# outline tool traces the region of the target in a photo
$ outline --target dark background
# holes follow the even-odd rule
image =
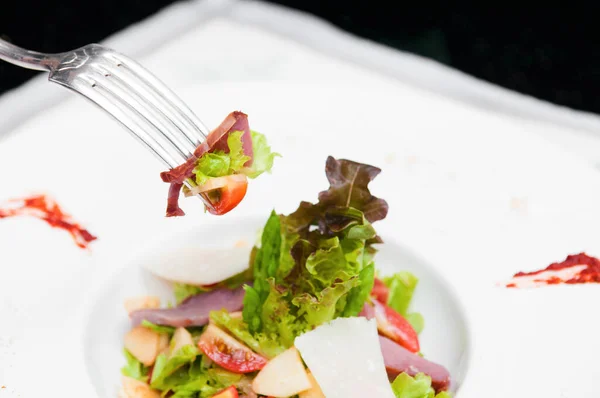
[[[490,82],[558,104],[578,109],[600,113],[600,56],[597,44],[600,37],[600,23],[593,7],[578,7],[573,3],[555,8],[546,3],[537,7],[492,8],[489,3],[477,7],[451,6],[446,2],[435,3],[413,2],[363,1],[359,2],[311,0],[275,0],[274,2],[315,14],[348,31],[389,46],[426,56]],[[0,14],[0,35],[23,47],[46,52],[62,51],[98,41],[115,32],[158,11],[174,1],[170,0],[104,0],[99,2],[75,0],[49,1],[27,0],[3,2]],[[0,62],[0,93],[19,85],[35,73]]]

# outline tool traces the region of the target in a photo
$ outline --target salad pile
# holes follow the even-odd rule
[[[209,134],[206,140],[197,147],[191,157],[183,164],[173,169],[161,173],[162,181],[170,183],[166,215],[169,217],[186,215],[178,204],[180,191],[183,189],[185,196],[202,195],[206,203],[205,207],[211,214],[220,215],[227,213],[238,205],[245,196],[247,188],[247,178],[253,179],[272,168],[274,158],[280,155],[272,152],[264,135],[250,129],[247,115],[237,110],[229,114],[220,125]],[[185,181],[194,186],[190,189],[184,186]]]
[[[387,217],[387,202],[370,194],[368,184],[381,172],[377,167],[329,157],[326,163],[326,174],[331,187],[319,194],[317,203],[301,202],[297,210],[287,215],[272,213],[263,228],[260,241],[251,251],[248,270],[208,287],[174,283],[175,304],[162,309],[157,297],[136,297],[125,302],[133,326],[124,338],[126,363],[122,370],[123,380],[120,397],[208,397],[219,398],[296,397],[301,398],[344,397],[449,398],[450,375],[444,367],[426,359],[420,351],[419,334],[424,326],[423,316],[410,310],[410,302],[418,281],[412,273],[404,272],[379,278],[375,266],[376,245],[383,243],[372,224]]]

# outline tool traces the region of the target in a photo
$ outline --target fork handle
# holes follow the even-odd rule
[[[4,40],[0,39],[0,59],[24,68],[42,71],[51,71],[56,68],[60,61],[60,58],[58,54],[48,54],[27,50],[12,44]]]

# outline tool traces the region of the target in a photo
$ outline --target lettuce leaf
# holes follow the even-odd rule
[[[331,157],[327,160],[326,172],[331,185],[329,190],[321,192],[318,204],[302,202],[296,211],[288,215],[280,215],[272,212],[263,230],[261,240],[254,259],[254,282],[252,287],[246,286],[243,314],[243,319],[252,337],[262,336],[269,341],[276,341],[285,348],[291,346],[298,335],[319,325],[340,316],[353,316],[359,313],[368,297],[374,283],[373,244],[381,242],[365,213],[367,209],[373,222],[382,219],[387,214],[387,202],[370,195],[367,185],[379,172],[378,168],[344,160],[336,160]]]
[[[421,313],[416,312],[412,312],[405,315],[405,319],[409,322],[417,334],[419,334],[423,331],[425,324],[424,318]]]
[[[245,376],[240,374],[236,374],[215,366],[211,361],[207,360],[205,356],[198,355],[195,359],[178,368],[165,379],[162,390],[163,396],[169,392],[173,393],[172,397],[177,397],[181,398],[186,397],[211,397],[220,391],[230,386],[241,382]]]
[[[254,281],[253,287],[245,286],[246,294],[244,298],[243,315],[244,321],[249,325],[249,329],[253,332],[257,332],[261,329],[263,320],[261,315],[262,305],[266,300],[271,289],[267,280],[275,276],[279,262],[281,243],[280,220],[278,215],[272,212],[263,230],[261,241],[261,248],[257,250],[253,265]]]
[[[361,270],[358,277],[360,284],[352,289],[348,294],[346,299],[346,303],[341,316],[348,317],[355,317],[360,313],[373,288],[374,283],[375,271],[374,263],[372,262]]]
[[[126,365],[121,369],[121,373],[125,376],[133,378],[140,381],[147,382],[149,372],[149,368],[144,366],[141,362],[134,357],[127,349],[124,349],[124,355],[126,359]]]
[[[161,390],[169,390],[177,386],[182,384],[182,380],[185,379],[185,375],[177,371],[192,363],[200,353],[197,347],[193,345],[185,345],[176,352],[169,356],[165,354],[160,354],[157,358],[155,362],[150,385],[153,388]]]
[[[268,144],[265,136],[255,131],[251,131],[251,135],[253,148],[253,162],[250,167],[242,169],[241,172],[250,178],[254,179],[265,172],[270,172],[273,166],[274,160],[277,157],[281,157],[280,153],[272,152]],[[229,147],[231,148],[231,145],[228,140]]]
[[[207,292],[208,289],[198,286],[191,285],[182,283],[173,283],[173,291],[175,296],[176,304],[179,304],[189,297],[202,293]]]
[[[396,398],[452,398],[451,394],[447,392],[441,392],[436,395],[434,390],[431,386],[431,378],[423,373],[419,373],[412,377],[405,373],[401,373],[396,377],[391,386]]]
[[[326,175],[331,187],[327,190],[319,193],[319,204],[326,207],[341,206],[354,208],[360,210],[368,221],[372,223],[385,218],[388,211],[388,206],[387,202],[372,195],[368,188],[368,184],[381,172],[380,168],[347,160],[337,160],[330,156],[327,160],[326,165]]]
[[[283,352],[286,349],[276,341],[268,338],[266,334],[262,333],[254,335],[250,332],[247,324],[240,318],[234,318],[226,311],[222,310],[220,311],[212,311],[210,314],[210,319],[218,326],[227,331],[254,351],[268,358],[272,358]]]
[[[383,278],[383,281],[389,289],[388,305],[402,315],[406,315],[411,300],[415,289],[418,283],[418,278],[413,274],[407,271],[401,271],[389,277]]]
[[[265,172],[270,172],[275,158],[281,156],[277,153],[271,152],[271,148],[267,143],[266,137],[259,133],[252,131],[251,135],[253,150],[253,161],[250,167],[243,166],[251,159],[244,153],[242,139],[243,131],[236,131],[229,134],[227,140],[228,152],[221,150],[205,153],[196,161],[196,165],[193,171],[195,175],[196,183],[199,185],[205,184],[210,178],[220,177],[235,174],[244,174],[248,177],[253,179]]]
[[[175,331],[175,328],[170,326],[165,326],[157,325],[149,321],[145,320],[143,320],[141,324],[141,326],[143,326],[156,332],[160,334],[167,334],[171,337]]]
[[[408,309],[418,282],[418,278],[410,272],[406,271],[402,271],[388,277],[383,278],[383,281],[389,290],[389,295],[387,305],[395,310],[409,321],[417,333],[420,333],[424,327],[424,319],[420,313],[409,313]]]

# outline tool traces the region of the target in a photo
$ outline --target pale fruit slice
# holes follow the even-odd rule
[[[212,396],[212,398],[238,398],[239,396],[237,389],[233,386],[230,387]]]
[[[159,392],[151,389],[149,385],[145,383],[129,377],[122,376],[122,386],[117,397],[122,398],[160,398],[161,396]]]
[[[388,398],[394,398],[388,379],[380,347],[376,321],[361,318],[338,318],[296,338],[295,345],[327,398],[369,397]]]
[[[170,281],[194,285],[211,285],[225,280],[246,270],[249,266],[248,261],[250,257],[251,247],[204,248],[191,246],[149,258],[144,261],[144,267],[149,271],[159,277]]]
[[[254,379],[252,386],[255,393],[276,398],[293,396],[312,387],[311,383],[296,347],[292,347],[270,360]]]
[[[159,334],[159,338],[157,346],[157,356],[164,353],[164,354],[168,354],[170,342],[169,335],[164,333],[160,333],[162,334]]]
[[[135,297],[129,298],[125,300],[124,305],[126,310],[130,315],[134,311],[144,309],[152,309],[160,307],[160,298],[155,296],[141,296],[139,297]]]
[[[183,347],[187,345],[193,345],[194,343],[191,335],[184,327],[180,327],[175,330],[173,335],[172,342],[171,354],[173,354]]]
[[[137,359],[146,366],[150,366],[154,363],[159,350],[160,336],[159,334],[143,326],[138,326],[129,331],[125,336],[124,343],[125,348]]]
[[[299,394],[299,398],[326,398],[316,380],[310,371],[309,373],[308,371],[308,377],[311,383],[311,388],[305,391],[300,392]]]

